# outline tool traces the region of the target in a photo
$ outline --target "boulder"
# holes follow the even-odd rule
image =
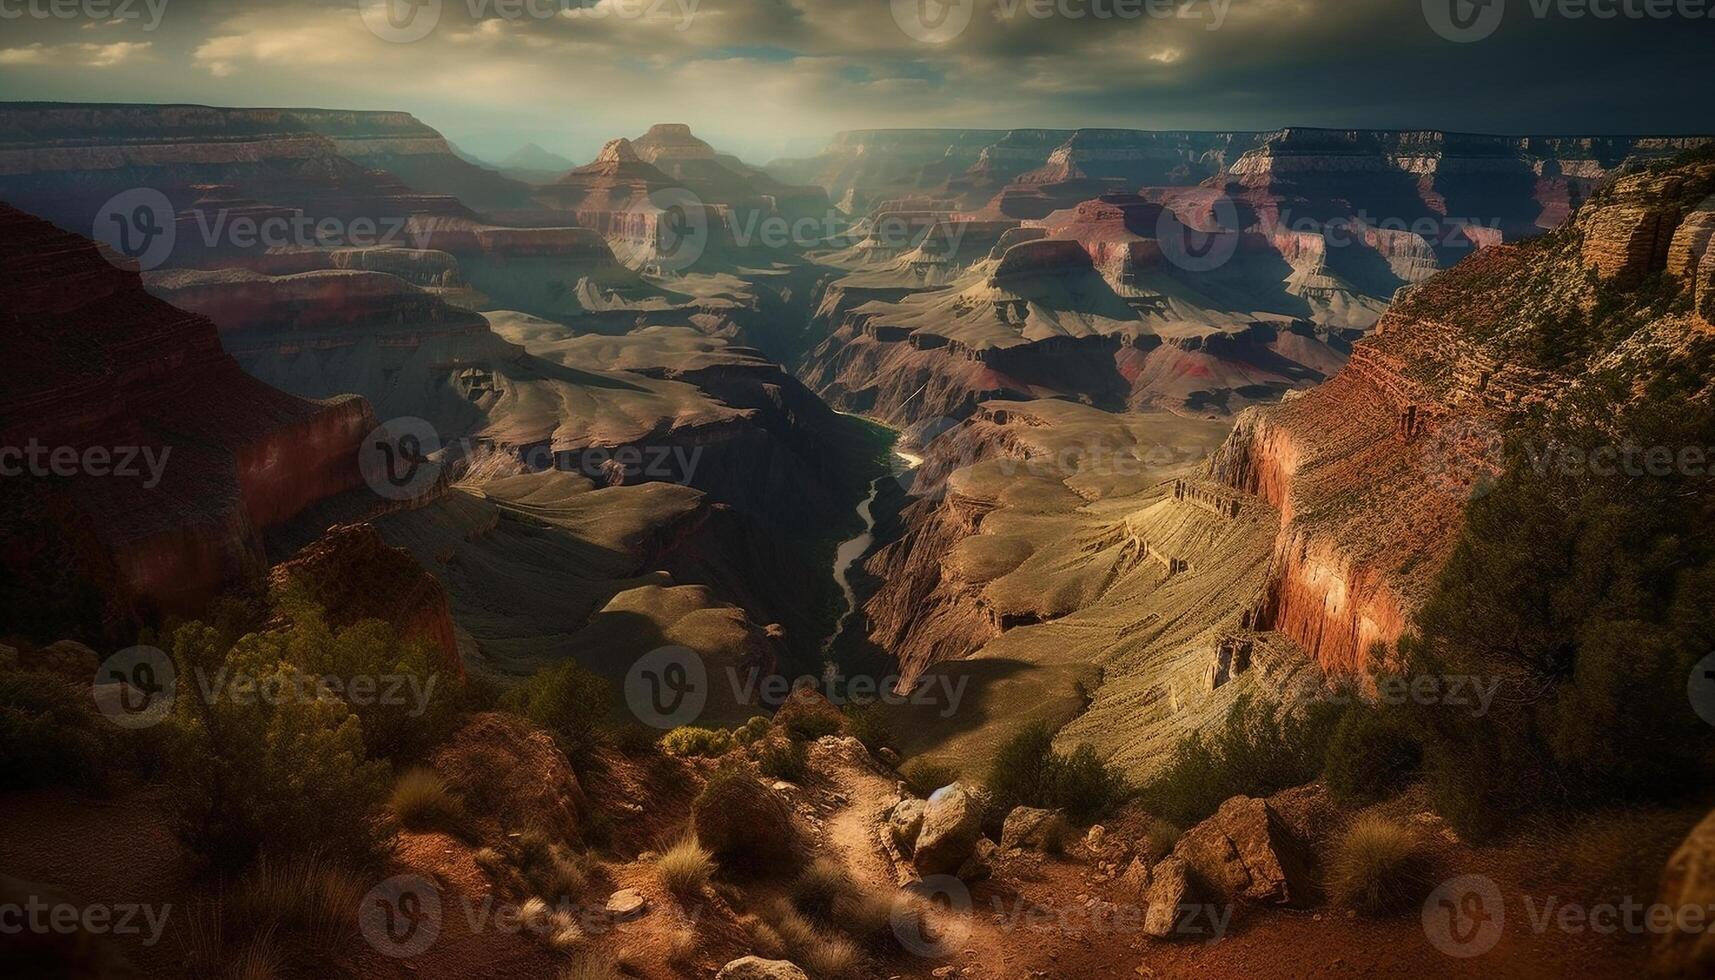
[[[1303,904],[1311,898],[1310,856],[1264,800],[1240,796],[1225,801],[1215,815],[1183,834],[1172,854],[1189,865],[1226,896],[1267,904]]]
[[[1144,934],[1158,938],[1166,938],[1181,934],[1188,914],[1188,906],[1195,904],[1195,892],[1190,869],[1184,861],[1176,857],[1168,857],[1154,868],[1146,899],[1147,905],[1143,927]]]
[[[1000,849],[994,842],[985,837],[978,837],[971,853],[960,866],[955,876],[966,882],[974,882],[987,879],[992,873],[994,860]]]
[[[972,853],[980,836],[982,809],[974,797],[960,784],[956,783],[936,791],[924,805],[922,825],[912,850],[914,867],[920,875],[955,874]]]
[[[747,956],[727,963],[717,974],[716,980],[809,980],[808,976],[794,964],[785,960],[767,960],[754,956]]]
[[[1148,856],[1140,855],[1133,859],[1118,879],[1119,885],[1128,899],[1144,900],[1152,883],[1152,866]]]
[[[509,714],[491,712],[473,715],[433,757],[433,767],[454,791],[484,813],[504,813],[515,826],[538,828],[560,841],[575,843],[581,839],[581,815],[590,811],[589,802],[565,755],[550,733],[533,729],[521,719]]]
[[[897,769],[901,762],[901,758],[898,752],[891,748],[883,746],[877,753],[877,756],[882,763],[892,769]]]
[[[1695,828],[1670,858],[1662,876],[1660,903],[1672,909],[1698,908],[1705,909],[1715,905],[1715,811]],[[1653,951],[1653,965],[1663,974],[1679,976],[1715,976],[1715,937],[1704,922],[1691,930],[1677,928],[1657,936]]]
[[[885,820],[888,831],[895,843],[908,854],[913,850],[917,838],[922,828],[925,805],[924,801],[912,798],[901,800],[886,812]]]
[[[1338,811],[1329,797],[1326,786],[1319,781],[1279,792],[1267,798],[1268,808],[1279,820],[1294,839],[1316,851],[1331,839],[1340,822]]]
[[[692,805],[692,823],[699,842],[717,855],[765,862],[790,858],[797,846],[797,831],[787,804],[777,795],[762,785],[746,768],[733,767],[716,770]]]
[[[781,705],[774,715],[774,724],[807,738],[818,738],[843,731],[844,717],[839,708],[833,705],[820,691],[806,684],[796,687]]]
[[[1013,809],[1005,818],[1000,845],[1003,849],[1020,848],[1034,848],[1040,850],[1051,850],[1057,847],[1066,830],[1064,818],[1060,811],[1021,806]]]
[[[648,900],[635,889],[625,888],[614,892],[606,902],[605,911],[614,921],[624,922],[641,916],[648,911]]]

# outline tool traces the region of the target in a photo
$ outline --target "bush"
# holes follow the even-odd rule
[[[92,789],[104,784],[111,736],[103,727],[107,723],[94,710],[87,695],[81,696],[67,683],[50,675],[0,669],[0,789],[12,790],[59,784]]]
[[[1025,727],[1003,743],[992,762],[986,786],[993,795],[996,812],[1005,813],[1020,805],[1062,810],[1078,822],[1094,819],[1128,792],[1122,774],[1106,765],[1086,743],[1069,754],[1057,754],[1053,748],[1054,732],[1046,725],[1036,724]]]
[[[757,764],[762,773],[773,778],[796,783],[802,781],[808,772],[808,750],[805,742],[790,740],[785,742],[773,741],[763,743],[757,753]]]
[[[911,791],[919,797],[926,798],[936,790],[958,781],[961,775],[955,767],[922,758],[910,760],[901,770],[901,774]]]
[[[733,731],[733,738],[740,746],[748,746],[767,735],[771,726],[770,719],[766,716],[757,715],[750,718],[741,726]]]
[[[1316,702],[1295,713],[1245,694],[1236,699],[1221,726],[1208,733],[1193,733],[1179,741],[1165,767],[1141,789],[1140,794],[1148,810],[1180,826],[1192,826],[1213,814],[1225,800],[1237,795],[1260,797],[1312,781],[1321,773],[1332,733],[1344,709],[1329,702]]]
[[[881,707],[874,703],[847,706],[845,725],[848,734],[856,738],[872,753],[895,745],[894,735]]]
[[[665,886],[676,895],[696,895],[709,880],[716,869],[716,864],[711,854],[692,838],[686,838],[667,850],[656,862],[657,870]]]
[[[526,890],[531,894],[553,902],[576,899],[587,887],[590,869],[587,858],[576,854],[552,840],[548,834],[532,829],[518,834],[513,861]]]
[[[1618,801],[1673,800],[1709,776],[1708,729],[1691,710],[1685,694],[1690,668],[1715,645],[1715,514],[1706,478],[1676,471],[1643,477],[1560,466],[1556,456],[1543,466],[1520,440],[1493,492],[1467,506],[1465,528],[1418,619],[1421,641],[1413,645],[1413,672],[1472,674],[1500,684],[1487,714],[1405,708],[1423,747],[1424,767],[1437,809],[1466,836],[1478,837],[1514,825],[1519,818],[1541,808],[1588,808]],[[1529,437],[1531,443],[1578,450],[1588,460],[1604,446],[1715,446],[1715,409],[1685,393],[1708,384],[1707,363],[1687,365],[1686,376],[1628,377],[1620,403],[1595,384]]]
[[[719,756],[731,751],[735,744],[732,734],[723,730],[681,726],[666,733],[660,740],[663,751],[670,755],[684,757],[693,756],[702,757]]]
[[[814,741],[822,737],[840,733],[842,722],[837,718],[806,712],[794,712],[786,721],[783,727],[792,740],[799,741]]]
[[[573,762],[584,759],[597,742],[598,733],[612,706],[612,695],[609,683],[573,660],[539,672],[507,694],[504,700],[508,708],[555,734]]]
[[[285,853],[318,849],[339,863],[374,858],[379,844],[372,822],[387,797],[390,780],[386,763],[368,760],[360,722],[343,701],[331,696],[240,699],[221,696],[205,702],[195,684],[182,684],[175,702],[167,773],[178,833],[192,851],[217,864],[245,863],[264,846]],[[254,634],[244,638],[224,657],[214,630],[193,622],[174,634],[174,655],[181,677],[190,677],[192,666],[218,662],[250,673],[262,685],[293,691],[314,690],[314,681],[289,664],[276,661],[267,669],[262,659],[273,646]]]
[[[464,826],[466,815],[462,802],[437,772],[424,767],[414,767],[401,775],[395,783],[389,801],[389,809],[402,827],[419,830],[437,829],[456,833]]]
[[[1339,840],[1328,863],[1328,882],[1330,895],[1336,903],[1369,914],[1383,914],[1415,906],[1422,901],[1432,884],[1429,863],[1416,833],[1411,828],[1381,817],[1365,816],[1357,819]]]
[[[1397,711],[1358,702],[1348,707],[1332,733],[1323,769],[1328,786],[1338,802],[1363,805],[1391,796],[1401,790],[1418,770],[1421,759],[1421,750],[1404,717]]]

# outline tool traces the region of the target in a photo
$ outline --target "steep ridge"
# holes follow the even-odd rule
[[[1464,501],[1499,467],[1501,439],[1524,420],[1599,380],[1574,367],[1532,366],[1543,322],[1568,309],[1592,310],[1655,275],[1667,274],[1686,311],[1647,317],[1606,356],[1605,371],[1628,364],[1631,385],[1695,356],[1708,344],[1708,229],[1715,165],[1704,161],[1620,175],[1595,195],[1562,231],[1529,243],[1489,250],[1405,294],[1335,380],[1275,407],[1248,410],[1208,469],[1211,477],[1266,500],[1282,514],[1260,623],[1293,637],[1328,670],[1354,671],[1367,666],[1373,643],[1392,644],[1405,632],[1458,535]]]
[[[8,609],[27,610],[44,625],[69,617],[98,636],[157,614],[192,610],[229,584],[257,580],[267,566],[261,534],[318,501],[362,484],[357,461],[359,442],[375,423],[367,402],[352,396],[310,402],[252,379],[222,347],[213,322],[146,295],[136,273],[122,270],[101,255],[96,244],[8,207],[0,206],[0,294],[8,321],[4,334],[6,361],[17,369],[0,400],[0,439],[17,471],[6,476],[9,517],[4,563]],[[63,458],[48,472],[24,459],[34,446]],[[60,583],[42,595],[31,592],[31,583]]]
[[[1606,183],[1561,231],[1525,243],[1494,247],[1409,290],[1329,381],[1273,405],[1247,409],[1222,439],[1223,424],[1160,415],[1104,413],[1060,401],[989,401],[930,441],[899,527],[868,564],[879,583],[865,605],[875,643],[898,652],[902,675],[931,689],[970,685],[959,721],[901,708],[898,723],[920,733],[911,746],[964,767],[980,766],[1007,732],[1032,719],[1060,726],[1063,747],[1086,742],[1139,778],[1155,770],[1177,736],[1216,722],[1239,693],[1254,692],[1290,703],[1375,664],[1371,657],[1407,633],[1461,531],[1465,501],[1486,489],[1502,462],[1501,441],[1550,409],[1644,389],[1652,378],[1686,377],[1708,397],[1707,366],[1715,356],[1711,214],[1715,209],[1715,163],[1702,158],[1630,169]],[[1587,361],[1547,362],[1553,325],[1568,308],[1606,316]],[[1537,457],[1554,466],[1554,446],[1536,446]]]

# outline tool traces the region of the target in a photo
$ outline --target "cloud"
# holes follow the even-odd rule
[[[152,48],[153,42],[116,42],[107,44],[75,43],[48,46],[38,42],[23,47],[0,49],[0,65],[73,65],[98,68],[110,68],[124,64]]]

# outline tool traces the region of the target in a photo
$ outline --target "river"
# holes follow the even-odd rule
[[[891,474],[877,479],[871,486],[865,499],[858,504],[857,512],[864,525],[860,533],[840,544],[836,552],[833,569],[834,576],[842,592],[845,606],[831,634],[824,643],[824,652],[831,655],[834,645],[858,611],[855,592],[851,580],[852,574],[858,562],[873,544],[875,521],[873,510],[878,494],[887,481],[908,482],[908,478],[924,462],[920,456],[896,448],[892,449]]]

